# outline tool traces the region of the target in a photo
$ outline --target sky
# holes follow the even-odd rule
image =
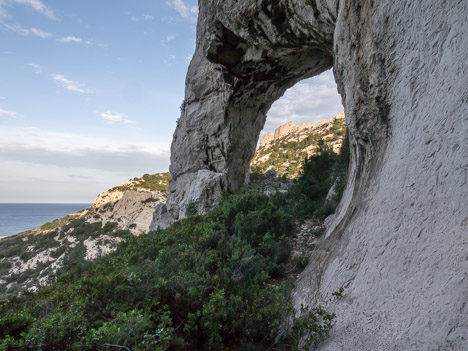
[[[186,72],[195,48],[195,34],[198,9],[196,0],[71,1],[55,0],[0,0],[0,203],[92,203],[96,195],[131,178],[148,173],[166,172],[169,166],[170,146],[184,94]],[[317,77],[299,82],[271,107],[263,134],[288,121],[293,121],[297,124],[331,118],[342,110],[341,103],[331,70]]]

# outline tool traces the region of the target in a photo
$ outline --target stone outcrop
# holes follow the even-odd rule
[[[104,224],[110,222],[117,223],[117,228],[125,230],[129,230],[136,235],[147,233],[153,218],[155,208],[158,204],[166,202],[166,193],[159,191],[151,191],[147,189],[132,189],[130,190],[118,190],[106,192],[98,195],[94,204],[89,208],[82,215],[88,223],[102,222]]]
[[[189,68],[184,109],[172,143],[170,192],[166,209],[161,212],[167,223],[185,217],[190,204],[197,203],[199,212],[208,211],[219,199],[218,194],[243,187],[248,177],[249,166],[267,110],[286,90],[300,80],[318,74],[332,66],[345,109],[350,139],[352,158],[347,188],[335,219],[328,227],[326,238],[316,246],[308,267],[299,279],[294,297],[296,303],[325,304],[333,291],[344,288],[344,298],[329,304],[328,309],[337,314],[337,323],[330,338],[320,346],[320,350],[464,350],[468,339],[468,242],[468,186],[467,182],[468,128],[468,89],[466,85],[468,48],[468,3],[464,0],[443,1],[437,0],[418,1],[298,0],[219,1],[200,0],[196,51]]]
[[[259,143],[259,146],[266,146],[270,144],[275,138],[275,136],[273,132],[268,132],[262,137]]]
[[[323,1],[317,9],[313,3],[282,1],[246,2],[230,0],[219,2],[201,0],[199,4],[200,11],[197,33],[197,48],[189,68],[184,108],[173,139],[170,170],[171,174],[170,193],[165,214],[172,220],[183,218],[187,215],[187,208],[196,202],[201,210],[209,210],[215,204],[210,194],[236,190],[244,186],[248,178],[250,160],[253,156],[260,132],[265,122],[265,115],[272,103],[299,80],[318,74],[331,67],[333,62],[332,47],[334,31],[335,11],[321,11],[329,7]],[[192,191],[192,185],[208,174],[213,179],[208,188]],[[318,14],[314,18],[314,8]]]
[[[291,133],[295,132],[299,129],[295,126],[294,122],[288,122],[275,129],[274,137],[275,139],[279,139],[286,136]]]

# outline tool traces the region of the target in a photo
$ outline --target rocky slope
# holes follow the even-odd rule
[[[287,89],[302,79],[313,76],[333,67],[335,76],[345,109],[352,155],[346,191],[334,221],[330,221],[325,239],[317,244],[309,265],[299,279],[294,297],[297,304],[326,304],[338,317],[331,338],[320,346],[321,350],[465,350],[468,337],[467,277],[468,188],[467,184],[468,124],[468,94],[466,82],[468,71],[468,3],[464,1],[413,1],[390,0],[374,1],[334,0],[222,1],[200,0],[196,51],[188,71],[184,109],[171,148],[171,182],[167,204],[158,221],[164,225],[188,216],[188,204],[197,203],[199,213],[209,212],[220,201],[222,192],[242,188],[248,178],[250,162],[269,108]],[[343,299],[328,304],[330,293],[344,287]]]
[[[39,228],[12,236],[3,238],[0,242],[0,300],[9,295],[24,289],[35,290],[39,286],[46,283],[50,277],[67,261],[73,260],[76,256],[83,256],[87,261],[110,252],[128,235],[138,235],[148,232],[155,208],[157,204],[166,200],[169,177],[169,173],[145,175],[141,178],[135,178],[121,185],[98,195],[92,207],[45,224]]]
[[[328,147],[336,153],[339,153],[346,131],[346,125],[344,111],[332,119],[321,121],[316,126],[312,123],[302,123],[298,128],[293,122],[289,122],[278,127],[274,133],[270,132],[264,135],[257,148],[254,156],[251,162],[251,172],[254,173],[262,174],[271,169],[276,171],[277,176],[290,178],[291,179],[297,178],[300,174],[304,160],[314,154],[320,141],[323,141],[325,146]]]

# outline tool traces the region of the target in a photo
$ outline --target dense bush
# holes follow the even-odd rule
[[[84,261],[85,248],[82,243],[76,246],[54,283],[34,293],[27,293],[0,304],[0,350],[106,350],[116,348],[136,350],[262,350],[273,349],[282,350],[297,349],[299,340],[313,347],[329,333],[334,316],[319,307],[294,312],[288,294],[290,288],[285,281],[285,266],[290,255],[290,241],[295,220],[310,216],[321,216],[326,194],[333,181],[337,157],[324,148],[317,155],[306,161],[303,176],[289,193],[269,195],[248,192],[226,196],[222,204],[205,217],[195,216],[176,223],[166,230],[159,230],[140,237],[128,236],[115,252],[92,262]],[[74,236],[94,236],[98,230],[109,231],[114,229],[111,224],[100,229],[76,221],[74,225]]]
[[[261,194],[245,193],[226,197],[224,204],[205,217],[196,216],[175,224],[168,229],[150,233],[145,236],[128,238],[116,252],[100,259],[91,264],[78,257],[70,259],[56,283],[35,293],[28,293],[0,305],[0,334],[3,349],[41,350],[66,349],[95,350],[104,349],[110,344],[123,345],[134,350],[181,349],[195,350],[212,349],[262,349],[273,345],[286,315],[292,312],[287,293],[287,285],[272,284],[272,277],[281,275],[289,253],[288,238],[291,233],[293,216],[285,210],[287,198],[279,194],[271,197]]]
[[[302,169],[301,177],[296,181],[294,186],[289,193],[294,212],[299,219],[312,218],[322,219],[333,213],[341,198],[344,188],[346,179],[347,167],[349,160],[349,148],[346,137],[342,149],[338,155],[333,152],[324,142],[319,140],[316,154],[305,159]],[[326,197],[330,189],[335,183],[336,195],[327,202]]]

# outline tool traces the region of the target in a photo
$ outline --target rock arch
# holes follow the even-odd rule
[[[196,202],[199,213],[205,213],[219,202],[222,191],[233,191],[242,187],[247,181],[250,160],[253,156],[260,131],[264,126],[266,114],[270,107],[286,90],[300,80],[316,75],[333,66],[333,35],[337,9],[307,1],[300,2],[268,0],[251,3],[244,3],[236,1],[200,1],[200,10],[196,52],[190,66],[186,83],[185,107],[173,140],[170,169],[172,178],[167,206],[170,216],[166,215],[169,220],[184,218],[187,214],[187,207]]]
[[[265,114],[274,101],[299,80],[318,74],[332,66],[345,109],[352,150],[352,162],[347,187],[336,218],[299,279],[294,296],[296,303],[324,303],[332,292],[344,287],[346,297],[328,307],[339,316],[333,335],[320,349],[325,350],[396,350],[447,349],[462,350],[468,338],[468,260],[468,163],[468,92],[466,82],[468,74],[468,3],[463,0],[444,1],[362,0],[200,0],[196,51],[188,72],[185,105],[171,148],[171,182],[167,208],[160,206],[154,225],[166,225],[170,222],[187,216],[189,209],[204,213],[219,201],[223,190],[233,191],[243,186],[258,137],[265,121]]]

